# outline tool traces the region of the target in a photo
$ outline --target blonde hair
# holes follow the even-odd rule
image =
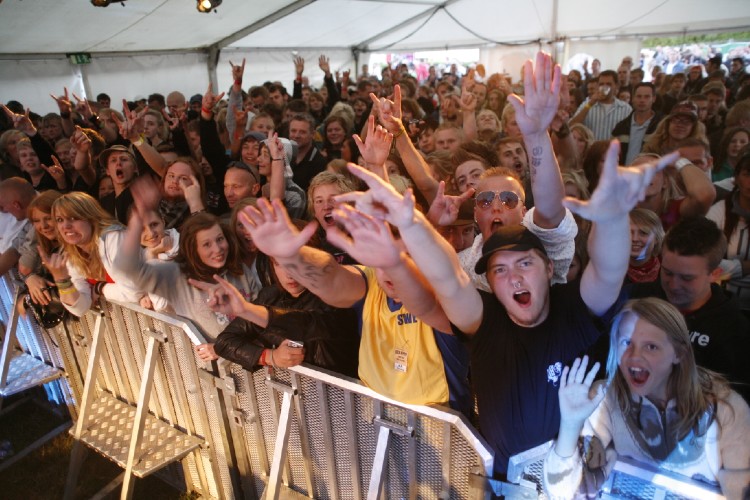
[[[659,255],[665,236],[665,232],[661,220],[657,214],[650,210],[642,208],[634,208],[629,214],[629,216],[631,223],[648,230],[654,238],[654,243],[652,255]]]
[[[723,377],[697,366],[695,360],[685,319],[677,308],[664,300],[652,297],[629,301],[620,313],[615,317],[610,335],[610,348],[607,364],[607,376],[620,410],[627,415],[633,403],[629,387],[619,368],[620,360],[618,348],[620,340],[620,328],[624,319],[635,316],[663,331],[675,351],[679,362],[673,366],[667,384],[668,397],[676,399],[676,408],[679,418],[676,424],[678,439],[684,438],[690,431],[697,428],[703,415],[710,410],[715,411],[718,402],[725,400],[729,392],[728,383]]]
[[[98,251],[99,240],[106,231],[113,230],[122,230],[123,226],[106,211],[101,206],[94,198],[84,192],[74,191],[59,197],[52,205],[52,214],[55,219],[59,217],[70,217],[87,222],[91,227],[92,231],[91,238],[84,248],[66,242],[57,228],[58,240],[72,265],[86,277],[103,281],[105,277],[105,270]]]

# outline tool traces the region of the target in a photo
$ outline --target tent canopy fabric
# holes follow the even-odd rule
[[[231,84],[228,60],[237,63],[247,57],[246,84],[258,84],[268,80],[280,80],[290,87],[293,76],[292,55],[301,55],[308,61],[305,72],[314,86],[323,81],[316,59],[323,52],[330,58],[332,70],[351,69],[355,73],[368,52],[395,52],[474,47],[481,48],[480,60],[490,72],[507,70],[515,75],[521,61],[540,48],[563,55],[557,40],[599,46],[597,54],[606,64],[607,47],[630,47],[626,53],[636,57],[641,36],[718,31],[738,31],[750,28],[750,2],[746,0],[634,0],[616,3],[602,0],[277,0],[224,0],[215,13],[203,14],[196,10],[196,0],[129,0],[102,8],[92,6],[89,0],[0,0],[0,100],[18,99],[39,113],[57,110],[48,93],[61,93],[64,86],[90,99],[99,92],[108,92],[115,102],[154,92],[165,94],[176,89],[187,95],[204,92],[210,81],[216,89],[226,89]],[[65,55],[72,53],[91,53],[91,63],[74,66]]]
[[[0,55],[69,53],[73,52],[116,53],[222,48],[267,49],[327,48],[356,48],[360,51],[434,49],[483,45],[489,43],[513,43],[576,37],[613,37],[747,28],[750,24],[750,3],[745,0],[661,0],[633,0],[617,3],[600,0],[532,0],[523,2],[502,0],[224,0],[215,13],[201,14],[195,8],[195,0],[130,0],[104,8],[93,7],[87,0],[5,0],[0,3]]]

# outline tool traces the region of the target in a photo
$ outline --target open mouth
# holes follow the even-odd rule
[[[504,225],[502,221],[500,219],[496,219],[492,221],[491,226],[491,231],[494,232],[496,231]]]
[[[522,162],[518,161],[517,161],[513,164],[513,168],[518,172],[522,172],[524,169]]]
[[[334,223],[334,219],[331,211],[323,216],[324,221],[326,225],[333,225]]]
[[[649,371],[641,368],[629,367],[628,371],[630,378],[634,385],[641,386],[646,383],[650,375]]]
[[[516,302],[523,306],[527,306],[530,303],[531,297],[530,291],[522,290],[514,293],[513,298]]]
[[[124,179],[124,173],[123,169],[119,168],[118,167],[115,171],[115,177],[120,180]]]

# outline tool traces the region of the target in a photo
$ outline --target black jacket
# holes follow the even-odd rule
[[[627,155],[630,141],[630,132],[631,124],[634,112],[631,112],[631,114],[621,121],[617,123],[612,132],[612,136],[620,141],[620,164],[624,166]],[[643,141],[644,146],[650,136],[656,129],[663,117],[663,115],[657,111],[651,120],[647,128]]]
[[[269,322],[267,328],[262,328],[241,318],[234,319],[218,337],[214,347],[217,354],[230,361],[235,362],[249,370],[257,369],[262,350],[280,345],[286,338],[303,342],[305,347],[305,362],[353,377],[357,377],[359,344],[357,316],[354,310],[335,308],[326,304],[316,296],[308,291],[303,292],[299,297],[293,297],[277,285],[263,288],[256,299],[255,304],[267,306],[269,313]]]

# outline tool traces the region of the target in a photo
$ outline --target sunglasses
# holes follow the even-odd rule
[[[497,192],[493,191],[484,191],[479,193],[475,197],[475,203],[478,208],[483,209],[487,209],[491,208],[496,197],[497,197],[503,206],[508,209],[515,209],[520,200],[519,197],[516,193],[508,191]]]

